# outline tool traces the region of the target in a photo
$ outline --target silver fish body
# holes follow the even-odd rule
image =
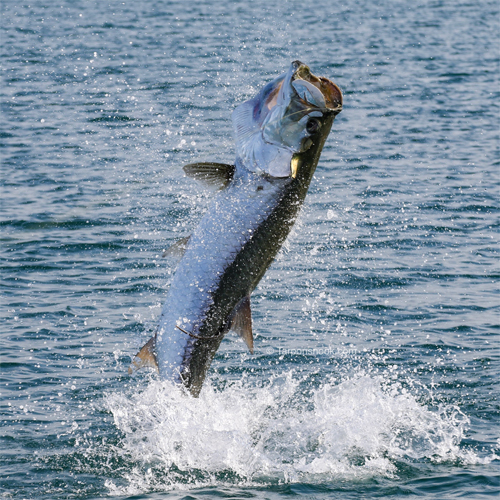
[[[212,360],[225,334],[230,328],[244,330],[250,349],[253,344],[251,328],[250,295],[268,269],[289,233],[305,197],[324,144],[336,114],[341,110],[342,96],[338,87],[325,78],[320,79],[311,74],[306,66],[295,60],[286,74],[267,85],[255,98],[239,106],[233,114],[238,153],[233,171],[226,173],[225,188],[218,192],[190,239],[174,276],[161,315],[157,335],[148,345],[161,377],[184,385],[194,397],[198,395]]]

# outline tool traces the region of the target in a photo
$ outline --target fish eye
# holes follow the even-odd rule
[[[310,118],[307,122],[306,126],[306,130],[309,134],[313,134],[320,128],[321,124],[321,123],[318,119],[314,118]]]

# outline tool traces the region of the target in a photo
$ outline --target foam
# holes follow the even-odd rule
[[[138,465],[125,477],[128,483],[125,487],[108,480],[107,485],[112,494],[134,494],[152,487],[166,489],[221,485],[225,482],[245,485],[303,481],[319,483],[337,478],[365,479],[376,476],[393,477],[397,470],[395,463],[399,460],[461,461],[469,463],[479,459],[473,452],[462,449],[460,444],[469,420],[457,407],[437,404],[420,404],[417,396],[395,381],[362,373],[341,381],[331,380],[309,393],[304,393],[300,378],[289,372],[273,378],[262,386],[255,386],[247,378],[219,390],[215,389],[214,379],[208,380],[199,398],[190,397],[168,382],[152,381],[142,390],[108,394],[105,399],[106,407],[112,412],[115,424],[125,435],[118,451]]]

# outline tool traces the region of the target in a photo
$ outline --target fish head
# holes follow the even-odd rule
[[[319,154],[328,135],[334,118],[342,110],[342,94],[338,86],[327,78],[314,76],[307,65],[295,60],[287,72],[268,84],[253,98],[238,106],[232,114],[239,163],[252,172],[265,174],[277,178],[293,177],[297,175],[296,167],[300,157],[311,156],[319,158]],[[319,153],[314,153],[319,147]]]

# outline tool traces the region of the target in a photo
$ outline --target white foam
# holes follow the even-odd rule
[[[221,484],[220,474],[232,475],[233,484],[307,481],[316,483],[330,480],[334,477],[355,477],[392,476],[396,470],[396,460],[428,459],[438,462],[448,460],[474,461],[477,457],[473,452],[462,450],[460,445],[468,420],[457,407],[419,404],[417,397],[397,383],[388,381],[382,377],[359,374],[348,380],[328,382],[307,396],[302,394],[300,380],[290,372],[272,379],[265,386],[257,387],[245,378],[217,392],[209,379],[198,399],[187,396],[171,383],[152,381],[141,391],[106,395],[106,406],[112,412],[116,425],[125,435],[119,451],[138,464],[137,468],[128,475],[125,490],[109,480],[107,484],[112,493],[134,494],[151,487],[182,488]]]

